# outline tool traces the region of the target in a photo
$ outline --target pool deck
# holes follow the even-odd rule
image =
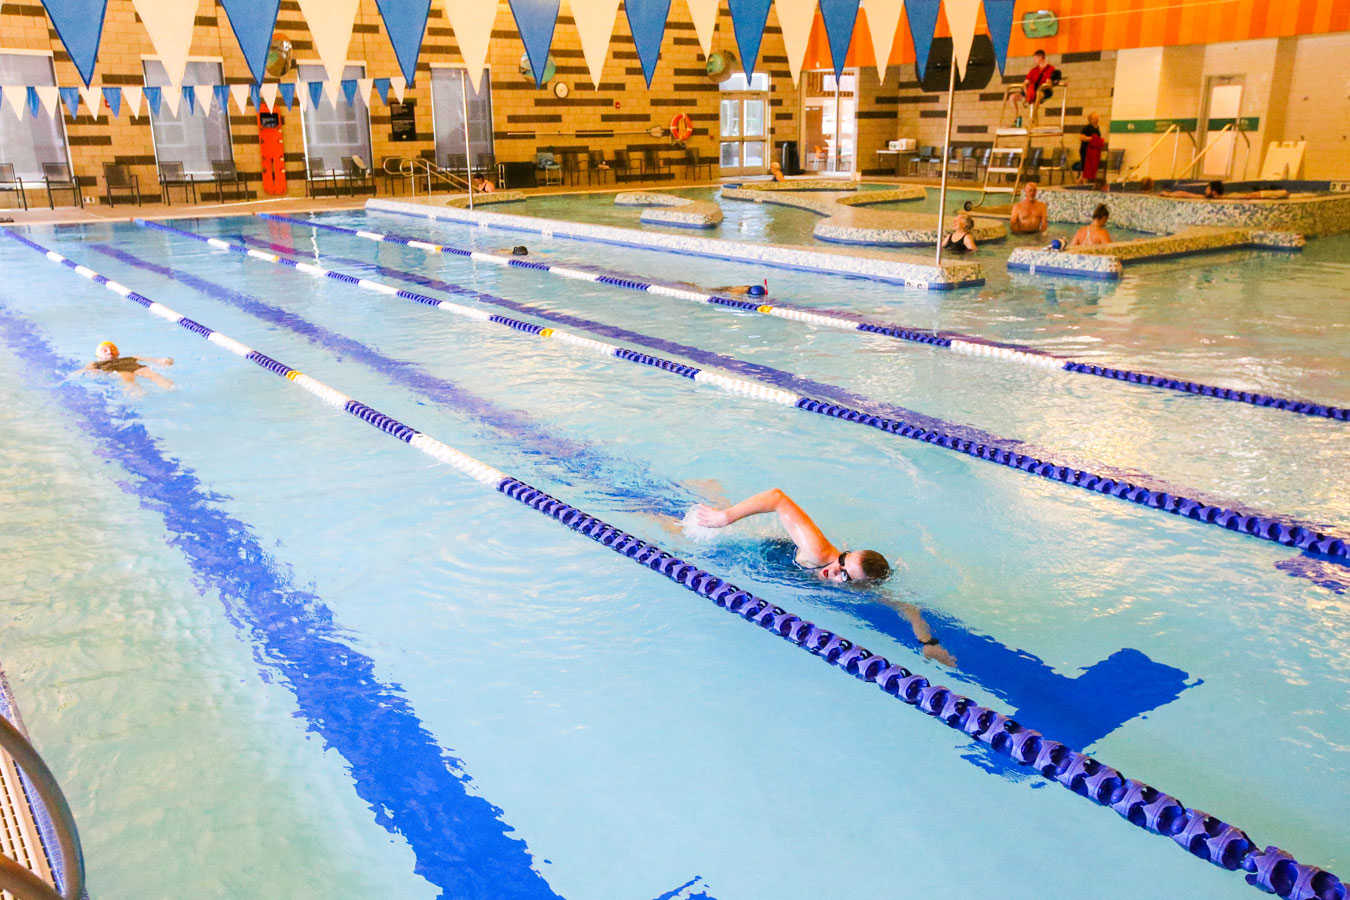
[[[1016,248],[1008,258],[1008,268],[1038,274],[1062,275],[1103,279],[1121,278],[1126,263],[1144,262],[1228,250],[1246,249],[1301,250],[1305,243],[1303,236],[1295,233],[1248,228],[1228,228],[1192,225],[1172,235],[1142,238],[1103,245],[1074,247],[1059,251],[1031,248]]]
[[[367,201],[366,208],[369,212],[402,214],[435,221],[446,221],[539,234],[549,238],[565,238],[744,262],[754,262],[775,267],[856,276],[931,290],[945,290],[984,283],[980,263],[963,261],[936,265],[927,258],[861,250],[848,251],[803,246],[739,242],[700,236],[658,232],[504,213],[488,210],[459,208],[453,196],[396,200],[381,197]]]
[[[1122,227],[1163,235],[1176,234],[1191,226],[1210,226],[1253,229],[1276,232],[1291,232],[1310,237],[1350,232],[1350,194],[1294,194],[1286,200],[1211,200],[1167,198],[1157,194],[1136,192],[1111,192],[1054,187],[1040,190],[1052,221],[1086,224],[1099,202],[1110,209],[1110,222]]]
[[[781,183],[758,183],[724,187],[720,194],[725,199],[782,205],[806,210],[825,217],[813,229],[813,237],[826,242],[891,247],[928,247],[936,244],[940,233],[934,226],[935,214],[890,210],[872,210],[864,207],[882,203],[926,199],[927,193],[923,186],[902,184],[893,189],[874,191],[858,191],[856,184],[834,181],[790,181]],[[977,217],[973,235],[977,243],[1004,240],[1008,233],[1006,222]],[[954,225],[955,209],[942,232],[947,233]]]
[[[711,201],[690,199],[676,195],[654,191],[631,191],[618,193],[614,199],[615,205],[648,207],[640,214],[640,221],[648,224],[695,228],[712,228],[723,221],[724,215],[720,205]]]

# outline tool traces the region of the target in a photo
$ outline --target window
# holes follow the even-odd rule
[[[465,101],[464,93],[467,89],[468,135],[468,147],[474,169],[480,169],[493,155],[493,131],[490,84],[487,71],[483,73],[479,89],[475,92],[464,68],[432,67],[432,84],[433,126],[435,135],[437,163],[450,169],[462,172],[466,167],[462,161],[466,153],[464,121]]]
[[[154,146],[158,162],[181,162],[186,174],[211,175],[213,161],[233,161],[227,108],[222,108],[213,101],[209,114],[203,115],[200,106],[192,113],[186,100],[180,100],[177,114],[172,113],[168,102],[162,102],[159,115],[151,114]],[[183,85],[223,85],[222,65],[218,62],[192,61],[187,63]],[[148,59],[143,62],[145,86],[160,87],[166,92],[171,90],[166,69],[159,60]]]
[[[18,117],[0,109],[0,163],[13,164],[17,177],[24,179],[41,179],[43,163],[70,163],[65,137],[62,115],[49,116],[40,108],[38,116],[33,118],[25,107],[27,96],[25,91],[11,87],[5,91],[4,102],[22,113]],[[56,85],[51,56],[9,53],[0,53],[0,84],[29,86]]]
[[[327,171],[341,171],[343,157],[359,157],[368,165],[372,164],[369,114],[365,98],[358,93],[352,104],[348,105],[339,85],[333,86],[339,91],[334,103],[328,94],[330,86],[325,83],[324,96],[316,108],[308,108],[308,83],[314,81],[326,81],[326,70],[320,64],[301,64],[298,69],[300,92],[305,96],[301,106],[306,158],[322,158],[322,168]],[[347,65],[343,72],[343,80],[356,80],[364,77],[364,66]]]
[[[810,71],[803,73],[802,103],[803,107],[802,129],[804,141],[803,166],[807,171],[836,172],[851,172],[854,166],[857,70],[849,68],[839,80],[832,71]]]
[[[767,118],[769,82],[767,74],[757,72],[748,80],[743,72],[737,72],[719,84],[721,93],[719,123],[720,127],[719,164],[723,174],[752,174],[764,172],[767,166],[767,153],[768,123]]]

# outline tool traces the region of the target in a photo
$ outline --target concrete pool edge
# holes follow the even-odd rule
[[[414,216],[420,218],[534,233],[551,238],[565,238],[743,262],[755,262],[774,267],[859,277],[929,290],[947,290],[984,284],[981,265],[969,262],[935,264],[916,260],[789,245],[747,243],[708,237],[665,233],[536,217],[447,207],[443,200],[415,202],[374,198],[366,202],[366,211]]]

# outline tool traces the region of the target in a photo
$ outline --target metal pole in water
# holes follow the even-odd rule
[[[939,208],[937,223],[936,262],[939,266],[942,261],[942,252],[944,240],[943,226],[945,217],[945,196],[947,188],[947,177],[949,164],[954,90],[956,78],[956,63],[954,53],[951,62],[951,68],[946,118],[944,146],[943,150]]]
[[[469,197],[469,209],[473,210],[474,204],[472,178],[472,162],[470,142],[469,122],[467,108],[467,94],[470,84],[467,70],[463,70],[462,74],[461,87],[461,93],[463,124],[466,155],[466,178],[468,183]]]

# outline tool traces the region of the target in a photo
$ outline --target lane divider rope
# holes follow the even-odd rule
[[[419,240],[404,236],[367,231],[271,213],[259,213],[259,218],[326,230],[373,241],[393,243],[435,253],[453,255],[502,266],[532,269],[564,277],[745,311],[755,312],[810,325],[879,335],[903,341],[940,347],[969,356],[995,358],[1050,370],[1091,375],[1107,379],[1350,422],[1350,409],[1209,385],[1171,377],[1071,360],[1046,352],[965,335],[933,333],[914,328],[867,321],[840,315],[735,299],[672,286],[661,285],[619,275],[610,275]]]
[[[867,426],[905,438],[920,441],[1056,481],[1287,546],[1340,559],[1350,559],[1350,547],[1345,540],[1281,516],[1248,515],[1226,507],[1208,504],[1166,491],[1154,491],[1127,481],[1100,476],[1089,471],[1055,464],[1036,457],[870,413],[763,384],[727,376],[553,328],[545,327],[328,269],[228,241],[178,229],[161,223],[137,219],[139,225],[206,243],[212,247],[338,281],[540,337],[653,368],[737,394]],[[477,299],[490,304],[492,295],[476,293]]]
[[[330,404],[504,495],[552,519],[801,648],[863,682],[874,684],[889,694],[1077,794],[1112,809],[1131,824],[1171,839],[1192,854],[1230,871],[1245,870],[1247,883],[1290,900],[1345,900],[1345,888],[1335,874],[1298,861],[1276,845],[1259,849],[1246,832],[1142,782],[1125,777],[1117,770],[929,680],[706,571],[441,442],[273,358],[178,313],[6,228],[2,233],[153,313],[299,386]]]

